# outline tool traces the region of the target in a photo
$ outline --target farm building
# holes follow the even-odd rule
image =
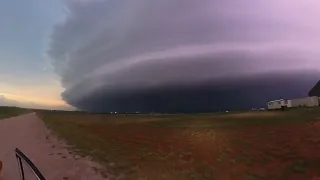
[[[308,97],[300,98],[288,100],[281,99],[268,102],[268,108],[269,110],[286,108],[297,107],[313,107],[320,106],[320,80],[310,91],[308,95],[310,96]]]
[[[320,97],[320,81],[310,90],[309,94],[308,92],[309,97],[315,96]]]
[[[279,99],[281,100],[276,100],[268,102],[268,108],[269,110],[278,109],[286,108],[303,107],[315,107],[320,105],[320,98],[316,96],[312,96],[314,97],[308,97],[295,99],[289,100]]]
[[[314,107],[319,106],[319,97],[317,96],[311,96],[313,97],[308,97],[296,99],[291,100],[292,106],[293,107]]]
[[[292,104],[291,100],[281,99],[280,100],[276,100],[268,102],[268,109],[271,110],[275,109],[288,108],[292,107],[291,102]]]

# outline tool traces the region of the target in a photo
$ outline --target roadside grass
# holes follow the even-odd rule
[[[299,160],[295,162],[294,162],[290,168],[291,168],[291,170],[297,173],[306,173],[306,172],[308,168],[308,164],[305,162],[307,161]]]
[[[230,179],[273,179],[281,176],[284,172],[289,175],[306,174],[309,170],[313,170],[308,161],[301,163],[299,159],[306,158],[311,151],[316,155],[316,144],[305,139],[320,140],[319,131],[307,129],[312,121],[320,121],[320,108],[315,108],[273,112],[252,112],[208,114],[150,115],[117,115],[65,112],[37,111],[38,115],[45,123],[51,129],[62,139],[66,140],[77,154],[88,156],[105,165],[109,172],[115,175],[123,175],[128,179],[183,179],[221,179],[230,178],[223,175],[235,173]],[[291,157],[284,155],[286,151],[290,151]],[[306,136],[312,136],[312,138],[300,138]],[[273,176],[267,177],[268,173],[272,173]],[[262,166],[267,168],[261,170]]]
[[[273,125],[279,123],[291,123],[305,121],[312,121],[317,120],[320,116],[320,108],[305,108],[303,109],[295,109],[283,111],[272,111],[250,112],[245,112],[226,114],[228,113],[210,114],[196,114],[180,116],[173,119],[168,118],[168,120],[162,121],[150,121],[149,123],[154,125],[163,127],[182,128],[184,127],[189,128],[220,128],[245,125],[260,124],[268,125],[269,124]]]
[[[24,114],[31,112],[30,110],[21,108],[13,107],[0,107],[0,120],[6,118],[12,117]]]

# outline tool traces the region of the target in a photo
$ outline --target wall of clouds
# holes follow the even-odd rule
[[[206,88],[213,104],[216,96],[219,82],[224,81],[229,83],[222,85],[234,89],[238,87],[244,91],[246,82],[250,76],[259,77],[265,79],[278,73],[297,72],[303,72],[307,74],[308,87],[315,80],[314,76],[320,68],[319,58],[320,27],[319,22],[320,12],[318,0],[284,0],[280,1],[244,0],[239,1],[225,0],[178,0],[174,1],[168,0],[155,1],[143,0],[105,0],[83,1],[73,0],[66,1],[67,15],[66,20],[55,26],[49,46],[48,53],[66,91],[61,95],[70,104],[81,109],[93,111],[126,110],[147,110],[175,111],[175,107],[167,108],[171,102],[181,101],[175,105],[177,111],[188,111],[196,108],[200,111],[207,110],[214,105],[206,102],[205,97],[198,97],[199,93]],[[185,96],[177,99],[171,94],[180,94],[185,92]],[[227,97],[239,91],[235,90],[225,95]],[[273,92],[272,98],[276,97],[282,93]],[[236,77],[241,83],[233,86]],[[258,101],[250,105],[260,105],[262,100]],[[253,101],[258,97],[247,97]],[[253,88],[259,93],[262,89]],[[295,95],[302,94],[300,89]],[[256,79],[254,83],[262,83]],[[199,103],[191,103],[198,99]],[[194,98],[188,100],[190,96]]]

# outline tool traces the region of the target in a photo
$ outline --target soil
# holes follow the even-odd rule
[[[64,179],[73,180],[96,180],[109,179],[106,173],[104,177],[95,170],[100,169],[103,167],[87,158],[76,158],[66,145],[60,141],[51,133],[46,128],[42,121],[37,117],[35,113],[30,114],[24,115],[3,120],[0,121],[0,159],[3,163],[3,180],[16,180],[20,179],[20,176],[14,151],[18,148],[29,157],[42,173],[47,180],[60,180]]]
[[[119,126],[109,126],[93,125],[89,128],[92,133],[104,139],[112,139],[112,143],[118,147],[122,147],[121,158],[126,159],[137,168],[135,170],[137,177],[150,177],[161,179],[181,179],[240,179],[288,179],[293,180],[306,179],[316,179],[320,177],[320,122],[291,122],[293,123],[268,125],[260,124],[228,128],[199,128],[195,129],[187,128],[169,128],[144,125],[131,124]],[[155,177],[151,175],[156,173]]]

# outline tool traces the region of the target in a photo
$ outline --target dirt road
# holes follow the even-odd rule
[[[35,113],[25,115],[2,120],[0,120],[0,160],[2,160],[4,164],[4,180],[20,180],[19,173],[14,152],[15,148],[19,148],[23,152],[30,158],[43,174],[47,180],[96,180],[109,179],[97,173],[95,169],[100,169],[99,165],[86,159],[78,157],[67,150],[65,145],[57,140],[46,128],[43,122],[37,117]]]

